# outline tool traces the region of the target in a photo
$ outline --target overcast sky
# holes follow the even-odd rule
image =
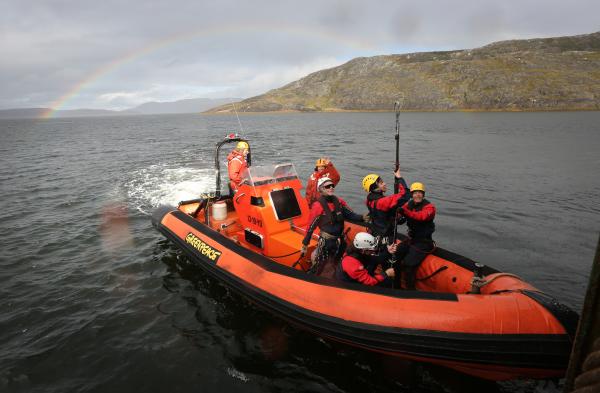
[[[318,70],[339,65],[355,57],[407,52],[473,48],[499,40],[586,34],[600,30],[600,0],[506,0],[502,1],[474,0],[412,0],[408,1],[300,0],[291,1],[215,0],[178,1],[136,0],[2,0],[0,11],[0,109],[32,107],[124,109],[149,101],[171,101],[188,98],[209,97],[250,97],[281,86]]]

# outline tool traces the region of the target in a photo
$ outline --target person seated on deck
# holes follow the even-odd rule
[[[394,269],[390,267],[378,273],[371,273],[379,263],[381,258],[376,255],[378,248],[378,242],[371,234],[364,232],[358,232],[355,237],[352,244],[349,247],[336,270],[336,278],[341,281],[348,282],[357,282],[366,285],[373,286],[377,285],[382,286],[391,286],[395,273]],[[395,253],[397,245],[394,244],[386,246],[388,257]]]
[[[315,201],[321,196],[317,187],[319,179],[328,177],[336,187],[340,180],[340,174],[328,158],[319,158],[316,162],[314,171],[309,178],[306,185],[306,199],[310,208]]]
[[[241,184],[243,180],[242,175],[243,171],[248,167],[246,159],[249,151],[249,147],[247,142],[239,141],[236,146],[230,153],[227,158],[228,162],[228,172],[230,180],[229,185],[232,194],[237,192],[238,188]]]
[[[336,261],[344,250],[346,246],[343,236],[344,224],[344,220],[347,219],[362,221],[364,217],[355,213],[350,209],[344,200],[334,195],[335,184],[329,177],[321,177],[317,184],[320,195],[316,202],[311,207],[309,219],[306,229],[306,234],[303,240],[301,255],[305,255],[309,242],[316,227],[320,228],[320,236],[318,245],[313,260],[313,266],[309,271],[319,275],[324,275],[332,278],[335,271],[334,268]]]
[[[401,213],[407,219],[408,234],[409,238],[399,244],[396,255],[398,261],[402,260],[401,264],[405,281],[406,289],[415,290],[415,275],[417,269],[426,256],[435,250],[435,244],[431,236],[435,230],[434,220],[436,209],[434,205],[425,198],[425,187],[422,183],[416,182],[410,185],[411,200],[404,204],[401,209]]]

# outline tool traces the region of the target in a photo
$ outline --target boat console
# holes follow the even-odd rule
[[[309,215],[309,208],[305,199],[301,194],[302,184],[292,163],[271,165],[252,166],[243,173],[243,181],[237,193],[233,194],[233,205],[240,224],[243,228],[243,236],[237,238],[252,250],[276,260],[280,263],[290,265],[298,260],[302,240],[304,236],[303,230]]]

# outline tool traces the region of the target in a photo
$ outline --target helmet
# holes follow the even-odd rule
[[[424,193],[425,193],[425,187],[422,183],[418,182],[413,182],[410,187],[410,191],[411,193],[415,191],[420,191]]]
[[[371,192],[371,186],[376,183],[380,176],[376,174],[368,174],[368,175],[364,177],[362,181],[362,185],[363,189],[367,192]]]
[[[317,183],[317,187],[318,189],[323,185],[328,182],[332,183],[333,185],[333,181],[328,177],[323,177],[319,179]]]
[[[375,238],[371,234],[364,232],[358,232],[354,238],[353,243],[354,247],[360,250],[374,250],[377,246],[377,242]]]
[[[236,146],[237,149],[248,149],[249,147],[248,143],[244,141],[239,141]]]
[[[316,162],[315,166],[318,167],[325,167],[330,162],[326,159],[324,158],[320,158],[316,160]]]

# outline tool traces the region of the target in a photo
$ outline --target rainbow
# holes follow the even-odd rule
[[[138,59],[173,45],[196,39],[229,34],[265,33],[278,34],[284,33],[292,35],[313,37],[322,40],[333,41],[344,46],[364,51],[375,50],[374,46],[365,41],[357,40],[351,40],[337,33],[323,29],[302,27],[297,27],[286,25],[266,26],[261,24],[247,25],[237,25],[212,27],[175,34],[160,40],[154,41],[143,47],[130,52],[99,67],[77,83],[50,104],[48,109],[41,114],[39,118],[44,119],[52,118],[56,111],[62,107],[71,99],[76,96],[84,89],[103,77],[119,68],[131,63]]]

